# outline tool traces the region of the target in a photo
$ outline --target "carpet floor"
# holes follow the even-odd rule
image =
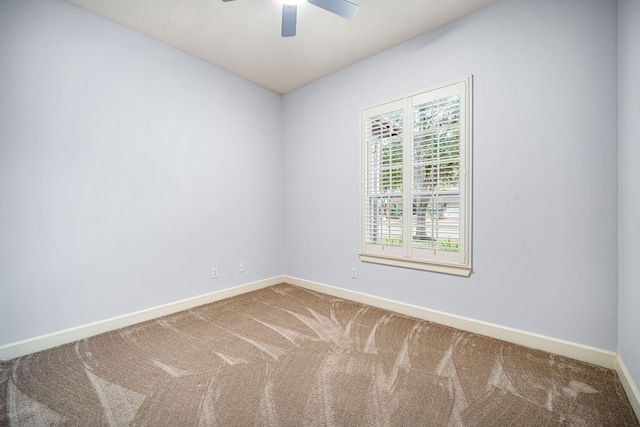
[[[284,283],[4,362],[0,366],[0,426],[427,426],[639,426],[615,371],[304,289]]]

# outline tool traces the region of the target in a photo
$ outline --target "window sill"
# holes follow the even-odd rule
[[[439,264],[435,264],[407,259],[393,258],[368,254],[360,254],[360,261],[367,262],[392,266],[429,271],[467,277],[471,274],[471,266],[463,266]]]

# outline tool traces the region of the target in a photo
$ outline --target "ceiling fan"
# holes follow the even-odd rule
[[[351,19],[357,12],[360,6],[345,0],[306,0],[311,4],[338,15],[348,19]],[[283,4],[282,19],[282,29],[281,33],[282,37],[290,37],[296,35],[296,29],[297,7],[295,0],[284,0]],[[222,0],[224,2],[233,1],[235,0]]]

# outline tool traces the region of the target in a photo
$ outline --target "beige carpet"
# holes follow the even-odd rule
[[[0,367],[0,425],[26,426],[458,426],[639,426],[614,371],[442,326],[288,285],[278,285],[67,345],[4,362]]]

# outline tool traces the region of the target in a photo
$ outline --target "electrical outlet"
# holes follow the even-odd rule
[[[211,269],[211,278],[213,279],[218,278],[218,269],[219,268],[215,267]]]
[[[242,273],[245,271],[245,267],[244,263],[240,263],[239,268],[239,272]]]
[[[353,267],[351,271],[351,277],[355,279],[356,277],[357,279],[357,268]]]

